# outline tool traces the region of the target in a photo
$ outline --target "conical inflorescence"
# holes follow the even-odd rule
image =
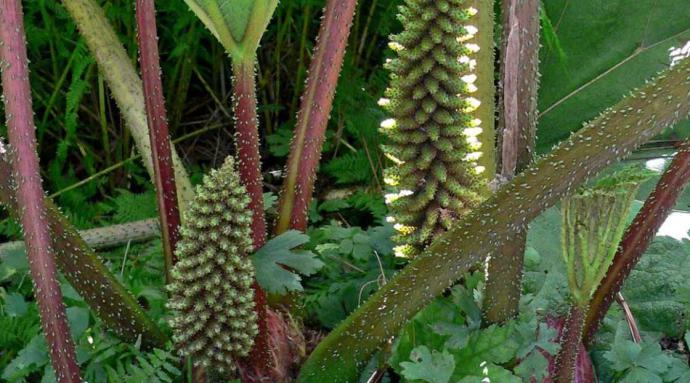
[[[249,198],[237,175],[233,159],[229,157],[220,169],[211,171],[197,188],[197,195],[186,213],[176,253],[178,260],[172,271],[172,281],[168,288],[170,299],[168,305],[175,315],[170,323],[173,330],[173,339],[182,356],[191,357],[195,364],[210,368],[222,374],[233,371],[237,359],[248,355],[258,331],[252,286],[254,278],[254,269],[249,255],[252,251],[251,230],[251,213],[248,208]]]
[[[381,124],[382,131],[388,138],[389,144],[383,149],[395,165],[386,170],[386,182],[393,190],[385,197],[391,212],[389,219],[398,231],[396,255],[408,257],[416,255],[438,234],[449,229],[451,221],[463,215],[480,202],[485,182],[479,175],[483,169],[476,163],[481,155],[478,136],[482,131],[479,120],[471,115],[480,102],[470,96],[476,89],[472,72],[475,62],[472,57],[480,48],[471,42],[477,29],[470,24],[477,11],[462,0],[407,0],[400,8],[399,16],[405,31],[392,37],[390,46],[398,55],[386,64],[392,75],[390,85],[381,104],[392,117]]]

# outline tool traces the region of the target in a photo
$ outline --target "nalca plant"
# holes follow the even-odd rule
[[[385,181],[393,190],[385,197],[391,212],[389,219],[398,231],[396,256],[410,257],[420,253],[436,235],[449,229],[454,221],[480,203],[485,185],[480,173],[484,170],[477,162],[481,155],[481,144],[477,137],[482,132],[481,121],[472,115],[479,105],[479,101],[470,95],[477,90],[473,83],[477,76],[472,73],[474,63],[472,57],[480,48],[471,41],[478,29],[470,24],[478,11],[463,0],[407,0],[400,8],[399,18],[404,26],[403,33],[392,36],[390,46],[398,55],[386,64],[391,73],[390,87],[380,103],[392,117],[381,124],[382,131],[391,142],[383,149],[394,165],[386,170]]]
[[[185,215],[184,223],[181,229],[181,238],[176,250],[178,261],[172,269],[172,282],[167,286],[171,296],[168,305],[175,315],[170,323],[173,330],[173,339],[182,355],[192,358],[195,364],[207,367],[223,375],[234,371],[237,359],[248,356],[258,331],[252,285],[254,278],[254,269],[249,255],[252,251],[251,230],[251,213],[248,208],[249,198],[244,187],[240,183],[232,158],[228,156],[221,168],[211,171],[197,188],[196,196]]]

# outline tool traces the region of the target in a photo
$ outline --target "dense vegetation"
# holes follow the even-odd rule
[[[256,97],[261,168],[259,194],[252,194],[244,170],[243,139],[233,139],[243,123],[240,64],[254,65],[251,48],[233,28],[220,40],[201,16],[181,0],[156,2],[162,79],[170,137],[197,191],[193,201],[178,191],[183,221],[175,268],[166,267],[167,234],[159,237],[158,191],[142,161],[139,144],[107,72],[121,67],[104,68],[72,10],[93,2],[101,6],[135,69],[139,64],[138,26],[133,1],[39,0],[22,2],[29,60],[31,92],[43,188],[67,221],[47,202],[54,238],[60,286],[82,380],[90,382],[129,382],[256,381],[261,373],[276,381],[333,382],[537,382],[568,379],[609,382],[690,382],[690,232],[655,237],[649,246],[639,245],[642,258],[621,260],[631,233],[649,217],[665,219],[669,212],[643,206],[672,159],[688,154],[690,84],[690,11],[684,0],[539,1],[437,0],[359,0],[323,141],[316,179],[309,191],[294,198],[298,216],[299,198],[306,198],[304,228],[284,212],[284,179],[293,170],[288,159],[295,150],[293,136],[310,117],[301,104],[309,96],[309,66],[318,54],[317,39],[326,0],[290,0],[279,3],[256,51]],[[39,314],[42,310],[32,288],[31,244],[22,245],[21,198],[14,194],[21,173],[10,174],[14,143],[8,114],[0,130],[0,382],[70,381],[56,378]],[[526,56],[525,47],[513,52],[509,19],[524,17],[510,5],[531,3],[541,48],[532,51],[541,75],[522,70],[533,99],[510,108],[505,70],[512,62],[505,52]],[[69,232],[69,224],[80,230],[106,228],[81,234],[110,273],[93,272],[108,293],[117,291],[112,308],[132,295],[131,323],[148,331],[132,333],[105,309],[96,309],[87,287],[78,284],[80,265],[58,259],[71,251],[86,260],[91,250]],[[487,301],[494,291],[484,263],[487,255],[509,260],[505,247],[518,248],[517,286],[509,285],[518,301]],[[690,170],[671,167],[657,191],[671,188],[680,195],[654,194],[673,208],[672,218],[690,221],[690,191],[683,192]],[[268,227],[268,242],[257,241],[253,202],[260,198]],[[261,341],[268,338],[270,371],[257,370],[252,345]],[[476,44],[488,28],[495,55],[477,56]],[[598,257],[595,271],[572,259],[587,251]],[[477,106],[496,105],[496,120],[476,122],[477,113],[494,114]],[[621,289],[596,290],[622,281],[625,265],[634,266]],[[328,99],[315,91],[314,109],[329,111]],[[511,157],[509,133],[518,135],[516,159]],[[493,304],[501,306],[498,320],[485,312]],[[525,120],[509,115],[515,110],[533,115]],[[251,300],[266,293],[267,307]],[[599,171],[610,176],[587,184]],[[235,11],[255,1],[235,1]],[[611,208],[603,220],[594,211]],[[463,7],[478,6],[480,17]]]

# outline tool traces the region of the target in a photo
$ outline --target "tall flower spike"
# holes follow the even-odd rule
[[[466,4],[465,0],[406,0],[400,9],[399,17],[405,27],[403,32],[391,38],[390,47],[397,52],[397,57],[386,64],[391,73],[391,84],[381,105],[394,117],[381,123],[381,129],[390,141],[383,151],[396,165],[386,170],[385,180],[392,190],[386,199],[391,212],[389,219],[398,231],[396,255],[407,257],[414,256],[430,243],[434,236],[449,229],[451,221],[463,215],[479,203],[485,182],[479,174],[483,169],[478,165],[480,142],[476,137],[482,130],[471,113],[478,108],[478,101],[470,96],[475,90],[474,76],[470,74],[474,62],[472,57],[479,47],[471,42],[475,29],[468,24],[478,11]]]
[[[191,357],[195,364],[210,368],[223,375],[233,372],[237,360],[248,355],[258,331],[252,286],[254,271],[249,255],[252,251],[251,228],[251,213],[248,208],[249,198],[237,175],[232,157],[228,157],[220,169],[212,171],[197,188],[197,194],[186,214],[176,252],[178,260],[172,271],[172,282],[168,287],[170,294],[169,308],[175,313],[170,323],[173,330],[173,338],[182,356]]]

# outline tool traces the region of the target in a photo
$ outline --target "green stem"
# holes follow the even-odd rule
[[[47,208],[47,225],[50,230],[52,243],[56,253],[56,264],[64,276],[90,307],[98,318],[122,340],[133,343],[141,336],[141,342],[146,348],[155,347],[164,347],[167,337],[147,315],[132,295],[107,268],[50,200],[45,199]],[[0,202],[15,219],[19,219],[19,206],[12,192],[15,183],[11,172],[10,159],[0,155]]]
[[[120,110],[122,116],[130,132],[143,159],[144,164],[151,178],[155,180],[155,174],[149,137],[142,83],[135,70],[131,60],[105,15],[102,8],[93,0],[63,0],[63,4],[70,14],[77,25],[98,65],[100,71],[103,75]],[[177,153],[173,149],[172,156],[180,208],[184,211],[188,202],[192,199],[194,194],[189,177]]]
[[[685,60],[629,96],[594,120],[502,188],[491,198],[435,240],[422,255],[414,260],[345,320],[320,343],[302,368],[298,382],[348,382],[357,380],[358,370],[365,366],[373,352],[399,332],[402,325],[432,299],[461,277],[466,271],[496,251],[543,211],[610,164],[630,154],[632,150],[662,131],[688,116],[690,105],[690,60]]]
[[[148,219],[98,228],[83,230],[77,232],[87,245],[95,250],[114,247],[125,245],[129,242],[141,242],[153,239],[159,237],[160,233],[158,221],[154,219]],[[25,245],[23,241],[14,241],[0,244],[0,256],[7,251],[25,251]]]

